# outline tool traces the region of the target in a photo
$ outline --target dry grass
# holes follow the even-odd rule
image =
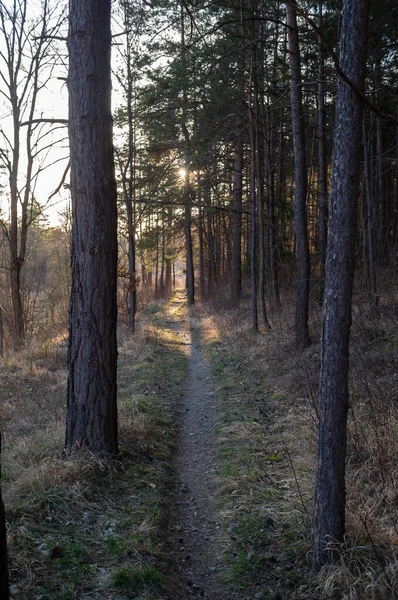
[[[7,512],[12,596],[20,600],[103,599],[121,600],[131,597],[148,600],[162,597],[167,562],[164,549],[165,520],[167,516],[172,473],[171,461],[175,440],[179,399],[186,374],[186,357],[179,346],[168,343],[176,336],[164,321],[166,309],[159,304],[145,316],[141,315],[139,329],[133,339],[122,326],[119,337],[120,347],[118,377],[119,428],[120,455],[112,460],[95,457],[88,453],[68,458],[62,456],[64,432],[66,376],[66,350],[64,342],[47,349],[44,356],[41,347],[31,348],[18,356],[8,352],[1,365],[1,391],[0,418],[4,434],[3,479],[2,484]]]
[[[311,558],[310,516],[312,512],[315,467],[316,411],[318,390],[321,312],[313,303],[311,324],[312,346],[303,353],[295,352],[293,341],[293,303],[285,298],[283,313],[271,314],[272,331],[253,335],[247,305],[236,311],[206,312],[202,318],[213,369],[220,382],[220,396],[223,400],[223,419],[228,423],[221,428],[220,435],[226,464],[234,464],[238,467],[222,474],[222,488],[225,495],[224,517],[235,527],[242,519],[253,518],[252,529],[264,507],[273,515],[276,529],[283,540],[283,528],[288,522],[292,538],[285,546],[288,556],[297,542],[297,553],[303,553],[293,569],[301,569],[304,577],[278,576],[274,567],[265,569],[260,560],[258,582],[264,582],[253,589],[253,569],[241,558],[250,555],[253,541],[247,532],[240,535],[239,549],[231,559],[235,580],[241,583],[244,570],[252,573],[246,597],[241,590],[237,598],[251,598],[250,593],[258,592],[258,597],[271,598],[279,590],[285,598],[328,598],[358,600],[392,600],[398,597],[397,563],[398,531],[396,518],[398,502],[398,379],[396,367],[398,358],[397,319],[393,309],[385,308],[380,319],[372,322],[359,297],[360,307],[355,306],[351,350],[349,434],[347,470],[347,542],[341,564],[316,576],[310,574]],[[266,556],[272,550],[278,569],[289,563],[282,545],[275,552],[275,536],[268,534],[264,543]],[[257,557],[265,554],[257,548]],[[230,448],[238,448],[235,455]],[[283,578],[291,583],[285,585]]]

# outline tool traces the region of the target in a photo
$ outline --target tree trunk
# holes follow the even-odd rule
[[[203,301],[205,294],[205,268],[204,245],[204,222],[203,209],[199,206],[199,223],[198,227],[199,239],[199,272],[200,294],[201,300]]]
[[[328,208],[327,185],[326,135],[325,93],[325,85],[324,60],[325,52],[323,42],[319,38],[318,77],[318,156],[319,160],[318,175],[319,220],[319,301],[322,305],[324,296],[325,274],[326,251],[327,241],[327,220]],[[319,27],[321,30],[323,21],[322,12],[323,1],[319,0]]]
[[[364,182],[366,205],[366,226],[365,230],[368,270],[368,289],[370,310],[373,317],[379,316],[376,270],[374,247],[374,210],[372,198],[370,176],[370,161],[367,138],[365,120],[363,120],[363,136],[364,158]]]
[[[191,201],[189,167],[190,169],[190,138],[187,126],[187,117],[186,113],[188,103],[187,84],[186,52],[185,35],[184,8],[183,1],[181,4],[181,41],[182,63],[182,75],[183,79],[182,86],[182,103],[181,126],[185,144],[184,151],[184,166],[185,170],[184,185],[184,227],[186,260],[186,278],[187,300],[189,306],[194,305],[195,301],[194,267],[193,260],[192,234],[191,213]]]
[[[379,233],[378,256],[382,263],[386,263],[387,239],[387,230],[386,215],[387,217],[384,180],[383,157],[383,147],[382,126],[380,117],[376,116],[376,135],[377,141],[376,145],[377,159],[377,179],[378,187],[379,209]]]
[[[255,176],[256,180],[258,220],[259,230],[258,248],[259,254],[259,265],[258,284],[260,311],[263,323],[266,328],[270,329],[266,310],[265,297],[265,237],[264,206],[263,181],[261,165],[262,163],[261,156],[261,149],[259,123],[258,81],[257,74],[257,61],[255,49],[253,46],[252,70],[253,90],[253,108],[254,112],[253,116],[254,128],[255,156]]]
[[[273,128],[269,114],[266,119],[266,128],[267,132],[266,137],[265,162],[266,178],[267,200],[267,217],[266,235],[267,243],[266,247],[268,262],[268,271],[270,291],[270,301],[274,310],[278,310],[281,306],[276,259],[275,246],[275,234],[276,230],[275,223],[275,192],[273,162]]]
[[[1,307],[0,308],[0,357],[2,357],[4,353],[4,332],[3,315],[3,311]]]
[[[253,115],[252,108],[252,87],[250,83],[249,90],[249,100],[248,104],[249,110],[249,125],[250,147],[250,231],[251,235],[250,244],[250,268],[251,290],[251,305],[252,329],[254,333],[258,333],[258,319],[257,296],[256,265],[256,199],[255,176],[255,136]]]
[[[241,130],[241,124],[237,123],[238,130],[236,138],[235,147],[234,178],[233,196],[231,218],[232,239],[231,258],[231,305],[236,308],[240,304],[242,288],[242,267],[241,263],[242,245],[242,189],[243,167],[243,134]]]
[[[314,525],[314,560],[317,568],[339,558],[339,544],[343,542],[345,531],[345,466],[348,401],[348,362],[356,232],[357,200],[359,192],[359,174],[361,139],[362,108],[359,96],[339,77],[336,112],[331,196],[327,253],[319,401],[319,419],[317,445],[317,457],[318,461],[315,496]],[[344,4],[340,50],[340,67],[362,93],[364,87],[369,0],[352,0]]]
[[[294,215],[298,260],[298,272],[296,292],[295,329],[296,346],[303,349],[308,346],[310,342],[308,325],[310,278],[310,260],[308,238],[306,206],[307,192],[307,176],[305,138],[304,119],[302,100],[301,68],[296,9],[295,10],[296,1],[292,0],[286,6],[288,33],[289,58],[291,89],[291,104],[294,150],[295,176],[295,190]]]
[[[8,600],[9,596],[8,560],[5,517],[5,512],[1,494],[1,485],[0,487],[0,600]],[[1,481],[1,455],[2,445],[1,432],[0,434],[0,483]]]
[[[67,406],[66,449],[70,452],[83,448],[95,453],[113,453],[118,451],[117,434],[116,378],[117,356],[116,333],[117,309],[116,295],[117,287],[117,217],[112,135],[110,54],[111,48],[110,14],[111,0],[98,0],[94,3],[88,0],[70,0],[68,45],[69,53],[69,126],[71,157],[71,186],[73,225],[72,232],[72,282],[70,311],[68,364],[69,370]]]

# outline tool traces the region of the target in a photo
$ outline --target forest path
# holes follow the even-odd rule
[[[172,550],[173,578],[177,588],[178,598],[204,598],[208,600],[221,600],[225,599],[219,579],[222,568],[221,560],[223,535],[216,515],[215,502],[215,478],[217,446],[214,431],[217,422],[216,409],[216,397],[209,369],[203,357],[200,340],[200,335],[192,323],[191,319],[170,323],[180,335],[182,344],[188,356],[188,379],[181,409],[181,419],[175,458],[175,487],[170,519],[169,539]],[[184,294],[180,291],[173,302],[178,307],[184,300]]]

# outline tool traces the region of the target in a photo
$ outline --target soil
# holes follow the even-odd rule
[[[223,567],[222,562],[223,534],[218,521],[215,503],[215,479],[217,446],[214,431],[217,422],[216,407],[216,396],[211,376],[202,352],[199,335],[187,321],[174,324],[181,338],[181,342],[189,357],[188,380],[181,411],[181,423],[175,459],[176,482],[170,524],[170,539],[172,550],[173,576],[176,592],[171,600],[186,598],[203,598],[207,600],[225,600],[220,579]]]

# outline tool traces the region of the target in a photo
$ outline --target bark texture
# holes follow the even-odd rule
[[[5,514],[1,493],[1,487],[0,490],[0,600],[8,600],[9,596],[9,589],[8,566],[7,543],[6,535]],[[0,432],[0,460],[1,458],[1,447],[2,441]],[[1,459],[0,461],[0,481],[1,479]]]
[[[328,208],[327,185],[327,168],[326,145],[326,122],[325,99],[325,71],[324,67],[325,55],[324,44],[319,37],[318,44],[319,51],[318,62],[318,146],[319,169],[318,171],[319,185],[319,193],[318,191],[319,202],[319,299],[321,306],[324,298],[325,272],[327,237],[327,220]],[[319,28],[322,29],[323,17],[323,1],[319,1]]]
[[[352,290],[353,286],[357,207],[359,191],[359,167],[361,143],[362,106],[358,97],[344,81],[339,78],[336,113],[327,256],[321,361],[317,453],[318,463],[315,496],[314,529],[314,558],[317,568],[339,557],[339,543],[343,541],[345,533],[345,466],[348,401],[348,369]],[[344,4],[340,50],[340,64],[342,69],[361,92],[364,88],[367,29],[369,0],[352,0]]]
[[[116,367],[117,363],[116,328],[117,313],[116,294],[117,268],[117,219],[112,137],[110,58],[111,43],[110,22],[111,0],[70,0],[69,33],[68,39],[69,57],[69,126],[71,157],[71,186],[73,219],[72,242],[72,280],[69,335],[68,378],[66,445],[68,452],[83,448],[95,453],[112,453],[117,451]]]
[[[291,104],[294,150],[295,176],[295,193],[294,210],[295,232],[297,244],[298,272],[296,290],[295,333],[297,347],[305,348],[310,342],[308,324],[310,276],[310,259],[308,239],[306,205],[307,193],[307,178],[306,155],[304,120],[302,100],[302,89],[300,55],[295,0],[286,4],[286,9],[288,32],[289,62],[291,87]]]
[[[238,308],[241,299],[242,285],[242,268],[241,264],[242,244],[242,187],[243,165],[243,136],[242,131],[238,131],[235,146],[234,181],[233,199],[231,217],[232,243],[232,248],[231,252],[232,256],[231,267],[231,305]],[[239,122],[238,127],[242,127]]]

